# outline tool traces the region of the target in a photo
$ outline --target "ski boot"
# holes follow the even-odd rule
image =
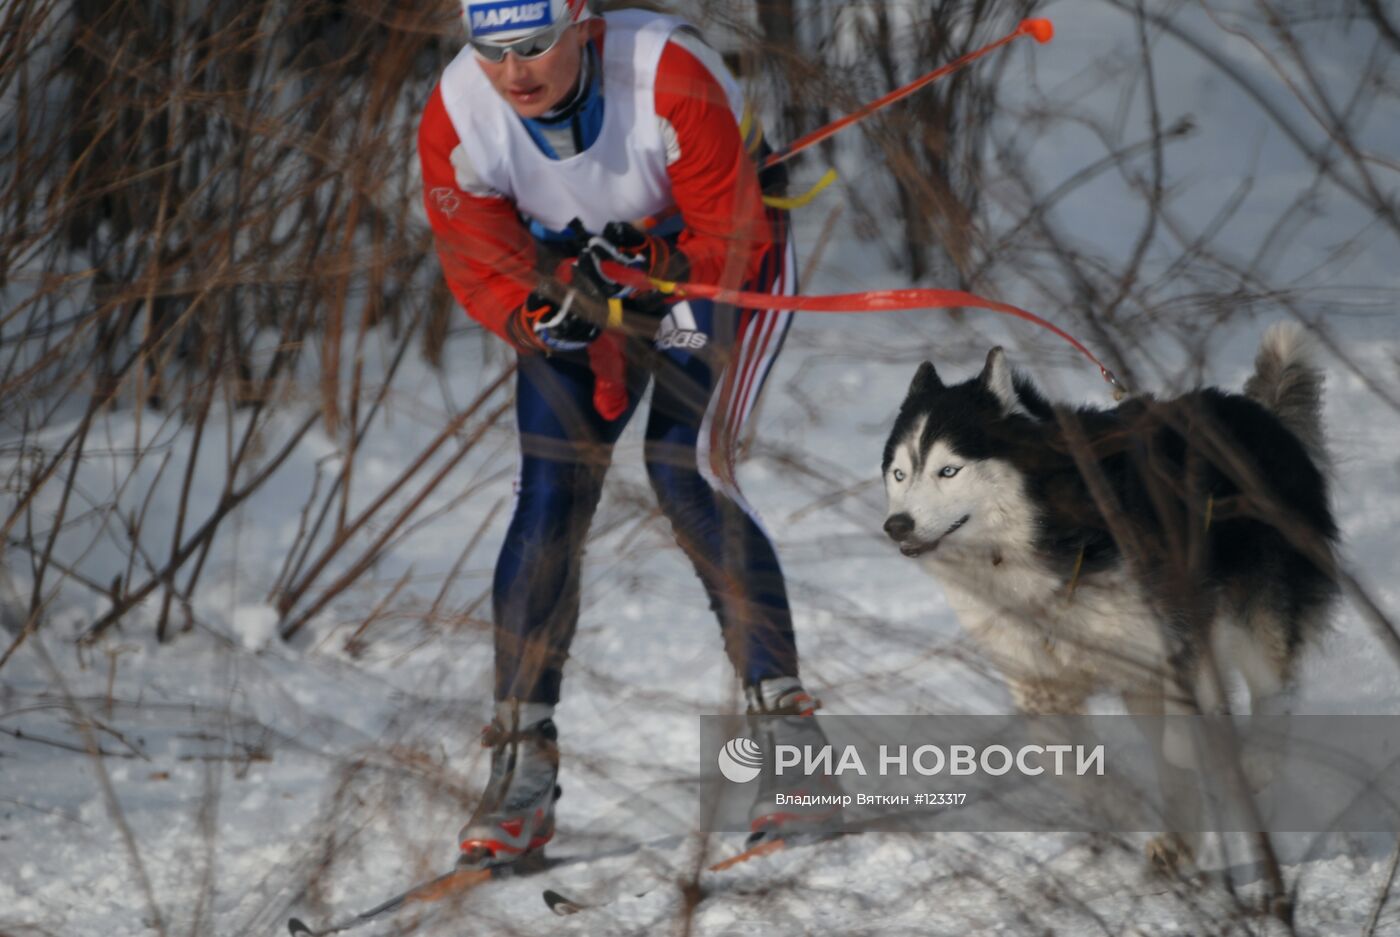
[[[777,795],[840,796],[843,792],[835,778],[824,776],[782,776],[775,772],[776,747],[781,744],[819,750],[829,743],[814,714],[820,703],[804,691],[797,677],[763,679],[758,685],[746,687],[750,732],[762,751],[764,765],[754,803],[750,809],[750,831],[746,846],[752,847],[767,840],[821,837],[840,827],[843,814],[839,803],[777,803]]]
[[[458,835],[460,850],[458,866],[465,869],[527,864],[543,855],[539,851],[554,834],[554,804],[562,792],[556,782],[559,757],[552,705],[508,700],[496,703],[495,718],[482,734],[482,746],[491,748],[491,775],[476,810]]]

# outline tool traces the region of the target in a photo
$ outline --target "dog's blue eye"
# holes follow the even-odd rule
[[[956,475],[960,470],[960,466],[944,466],[939,472],[940,477],[946,478],[950,478]]]
[[[902,469],[895,468],[892,473],[894,479],[901,482],[905,479],[906,475]]]

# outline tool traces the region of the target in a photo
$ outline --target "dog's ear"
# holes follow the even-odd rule
[[[907,392],[907,397],[914,397],[945,387],[937,374],[933,364],[926,360],[919,366]]]
[[[998,346],[991,349],[987,357],[985,366],[978,378],[979,385],[990,393],[998,402],[1003,415],[1014,413],[1029,415],[1022,404],[1016,391],[1013,372],[1007,361],[1002,347]]]

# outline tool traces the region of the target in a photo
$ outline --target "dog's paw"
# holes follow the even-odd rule
[[[1163,833],[1153,837],[1147,844],[1145,849],[1146,857],[1152,870],[1157,874],[1173,878],[1187,875],[1194,867],[1194,852],[1190,845],[1179,833]]]

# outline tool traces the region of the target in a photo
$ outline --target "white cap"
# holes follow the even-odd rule
[[[464,21],[469,37],[474,40],[495,43],[508,43],[545,31],[560,23],[573,24],[589,18],[588,0],[461,0]]]

